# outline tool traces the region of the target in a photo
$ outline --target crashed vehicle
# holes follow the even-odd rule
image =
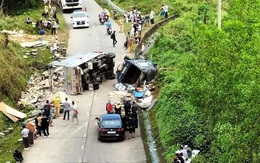
[[[83,92],[83,90],[90,90],[92,87],[94,91],[95,90],[99,89],[99,83],[103,83],[102,82],[107,80],[114,79],[115,78],[114,71],[114,65],[115,65],[114,61],[115,55],[114,53],[102,52],[90,52],[86,53],[79,53],[75,55],[69,57],[64,60],[56,61],[51,62],[48,66],[49,70],[49,72],[51,72],[53,68],[62,67],[64,72],[64,82],[63,86],[66,91],[70,94],[79,94]]]
[[[158,70],[157,65],[148,60],[134,59],[132,59],[126,56],[124,59],[124,62],[118,66],[116,73],[117,75],[117,79],[119,83],[127,84],[131,85],[138,86],[142,85],[144,82],[149,83],[154,79],[157,74]]]

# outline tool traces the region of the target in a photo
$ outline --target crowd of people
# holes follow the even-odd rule
[[[53,35],[57,35],[57,30],[59,27],[59,20],[57,16],[57,11],[55,5],[52,5],[51,1],[47,2],[41,15],[43,17],[39,20],[37,20],[35,25],[38,30],[39,30],[39,34],[42,35],[46,34],[45,30],[51,30],[51,34]],[[27,17],[26,19],[26,23],[28,24],[32,24],[32,19],[31,21],[30,17]]]
[[[53,117],[57,118],[61,116],[60,115],[61,103],[64,107],[64,112],[63,119],[64,121],[67,116],[67,120],[70,120],[70,113],[72,110],[72,122],[73,124],[76,119],[76,124],[78,124],[78,115],[79,113],[78,108],[75,103],[75,101],[69,102],[67,97],[64,102],[61,102],[60,96],[56,96],[52,101],[46,100],[46,102],[42,109],[42,113],[41,111],[34,119],[34,121],[28,121],[27,124],[22,126],[22,131],[21,131],[23,143],[24,145],[24,150],[29,150],[34,144],[34,140],[39,137],[43,136],[46,137],[50,137],[50,134],[49,127],[53,127]],[[14,156],[15,161],[19,162],[23,162],[23,157],[19,149],[15,149],[13,156]],[[55,109],[55,110],[52,109],[52,104],[54,105]],[[52,115],[53,111],[56,115]]]
[[[135,7],[130,6],[132,7],[131,8],[129,12],[124,14],[124,19],[120,19],[119,21],[120,29],[119,33],[123,31],[123,21],[125,21],[125,23],[131,23],[131,28],[129,32],[127,33],[127,37],[125,42],[124,45],[125,49],[129,51],[130,53],[132,50],[133,44],[137,44],[141,43],[141,39],[143,27],[147,25],[147,24],[154,25],[155,23],[155,17],[156,15],[154,11],[152,9],[148,15],[146,15],[142,16],[140,11]],[[168,18],[168,6],[165,4],[163,4],[161,8],[160,13],[159,15],[165,17],[163,18]]]
[[[138,119],[137,115],[138,109],[138,105],[135,103],[136,102],[131,100],[130,95],[128,95],[122,104],[120,101],[114,104],[111,103],[109,99],[107,103],[106,104],[106,110],[107,114],[117,114],[121,115],[123,125],[126,131],[130,131],[129,132],[128,138],[130,139],[135,137],[135,130],[138,126]]]

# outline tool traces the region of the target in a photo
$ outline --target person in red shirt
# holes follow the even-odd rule
[[[112,114],[113,112],[113,107],[109,99],[106,105],[106,108],[107,114]]]

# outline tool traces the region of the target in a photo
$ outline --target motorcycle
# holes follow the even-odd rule
[[[107,34],[110,35],[112,34],[112,28],[110,27],[111,28],[107,28]]]
[[[112,24],[109,19],[107,23],[106,21],[107,34],[110,35],[112,34]]]
[[[102,25],[105,23],[105,19],[100,17],[99,20]]]

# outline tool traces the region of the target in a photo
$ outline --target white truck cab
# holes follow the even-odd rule
[[[89,20],[87,12],[84,10],[76,10],[72,13],[71,17],[72,21],[72,24],[73,28],[86,27],[88,28],[89,26]]]
[[[57,2],[60,7],[63,13],[65,10],[77,9],[81,9],[83,8],[82,5],[82,0],[57,0]]]

